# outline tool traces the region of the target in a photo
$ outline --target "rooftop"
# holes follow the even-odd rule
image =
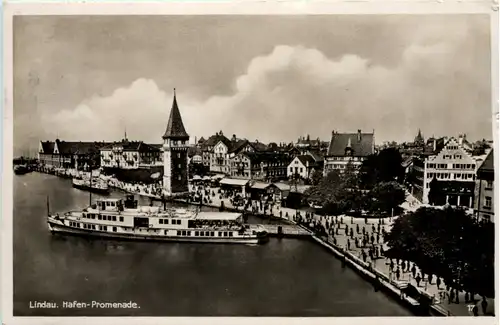
[[[184,127],[182,119],[178,106],[176,98],[175,89],[174,90],[174,95],[172,107],[170,113],[169,119],[165,133],[163,136],[163,139],[171,138],[172,139],[184,139],[188,140],[189,136],[186,131]]]

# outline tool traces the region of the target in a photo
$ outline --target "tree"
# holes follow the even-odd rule
[[[494,292],[494,226],[490,223],[480,223],[467,214],[464,209],[448,207],[444,209],[428,208],[420,208],[415,212],[398,218],[386,238],[388,244],[391,248],[390,253],[393,257],[410,260],[416,263],[426,274],[434,274],[444,278],[446,283],[454,283],[453,287],[488,296],[493,296]]]
[[[321,170],[314,170],[314,171],[311,176],[311,183],[313,186],[317,186],[323,178],[323,174]]]
[[[430,205],[439,205],[439,192],[440,192],[438,180],[435,178],[433,178],[430,183],[429,186],[428,200]]]
[[[386,182],[377,184],[368,194],[365,201],[367,205],[368,210],[378,215],[391,214],[392,210],[397,208],[405,201],[406,195],[405,191],[398,182]]]
[[[322,178],[317,186],[313,186],[305,191],[304,196],[310,201],[317,202],[324,206],[328,202],[335,202],[341,185],[342,185],[342,180],[339,173],[336,171],[332,171],[326,175],[326,177]]]
[[[386,148],[375,154],[369,156],[364,160],[360,170],[360,180],[363,187],[368,189],[381,182],[389,182],[394,181],[403,182],[404,178],[404,169],[402,166],[402,156],[397,148]]]

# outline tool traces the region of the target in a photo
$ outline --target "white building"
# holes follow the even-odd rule
[[[343,172],[349,163],[355,167],[359,168],[367,157],[375,153],[375,148],[374,133],[363,133],[359,129],[357,133],[340,133],[332,132],[332,136],[324,164],[324,175],[326,175],[333,170],[337,170]]]
[[[320,167],[314,158],[310,155],[302,155],[295,157],[287,167],[287,177],[289,178],[298,176],[303,179],[309,179],[312,175],[314,171],[319,169]]]
[[[472,208],[477,167],[476,159],[460,144],[461,141],[454,138],[449,138],[442,149],[436,154],[425,159],[424,168],[423,193],[423,204],[433,203],[429,196],[431,188],[431,181],[436,180],[440,185],[440,189],[442,200],[435,205],[442,205],[447,204]]]

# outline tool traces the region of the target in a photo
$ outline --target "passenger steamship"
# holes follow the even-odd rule
[[[241,213],[212,212],[204,212],[175,208],[164,208],[156,206],[139,206],[133,195],[127,195],[125,200],[109,198],[97,200],[95,204],[81,211],[67,212],[61,215],[48,213],[47,221],[49,230],[53,233],[64,233],[68,234],[143,240],[227,243],[244,243],[257,244],[267,240],[267,233],[261,226],[243,224],[243,217]],[[47,208],[49,211],[49,203],[47,199]]]

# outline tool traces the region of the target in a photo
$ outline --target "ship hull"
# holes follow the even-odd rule
[[[109,194],[109,188],[102,188],[90,187],[86,185],[82,185],[73,183],[73,188],[80,189],[80,190],[89,191],[98,194]]]
[[[80,236],[98,238],[106,238],[122,240],[149,241],[187,242],[196,243],[220,243],[229,244],[227,243],[236,244],[258,244],[268,241],[268,237],[262,235],[242,237],[234,237],[230,238],[224,237],[177,237],[162,235],[132,234],[128,233],[127,234],[93,230],[70,227],[53,218],[49,217],[47,221],[47,225],[52,234],[56,234]]]

